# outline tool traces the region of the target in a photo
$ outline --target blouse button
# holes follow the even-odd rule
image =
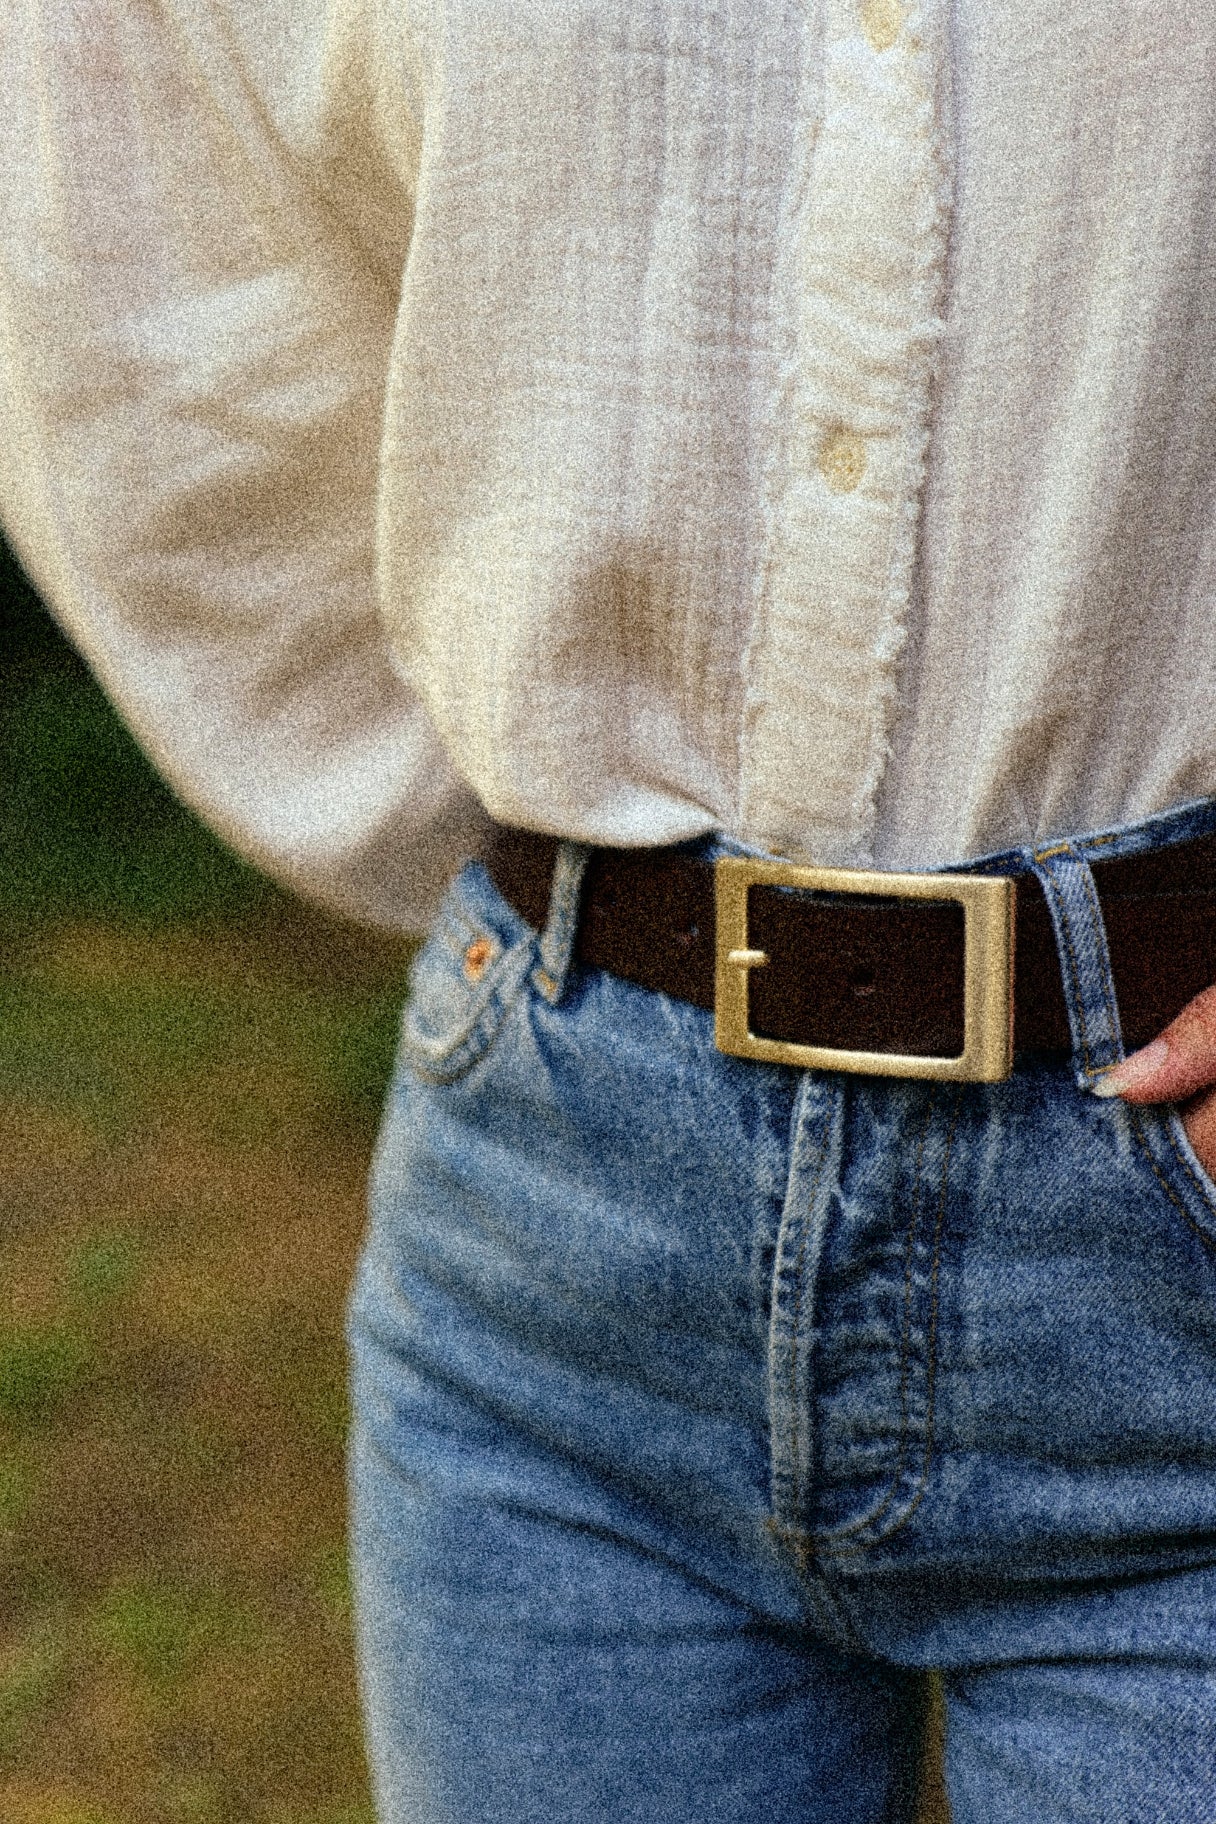
[[[863,32],[873,49],[878,52],[889,50],[896,43],[903,25],[903,6],[900,0],[861,0],[861,20]]]
[[[835,493],[850,493],[859,485],[866,471],[867,461],[865,442],[858,434],[843,427],[838,427],[828,432],[820,448],[818,459],[818,468],[828,487]]]

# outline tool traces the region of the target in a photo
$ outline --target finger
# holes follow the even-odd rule
[[[1105,1098],[1118,1095],[1131,1102],[1148,1103],[1183,1100],[1216,1081],[1216,986],[1195,997],[1157,1038],[1104,1074],[1094,1093]]]
[[[1210,1089],[1193,1098],[1182,1111],[1182,1121],[1192,1147],[1209,1176],[1216,1179],[1216,1090]]]

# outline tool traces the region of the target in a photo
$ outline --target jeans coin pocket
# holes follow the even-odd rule
[[[489,1051],[536,962],[536,937],[513,916],[496,920],[491,906],[478,904],[477,882],[466,879],[472,868],[452,885],[430,934],[415,959],[401,1027],[401,1061],[418,1077],[430,1083],[452,1083],[467,1074]]]

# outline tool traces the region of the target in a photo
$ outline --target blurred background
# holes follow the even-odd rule
[[[362,1224],[363,1186],[410,961],[404,948],[310,913],[235,860],[161,786],[4,549],[0,554],[0,1389],[0,1817],[4,1824],[371,1824],[355,1697],[344,1552],[342,1307]]]
[[[0,1824],[372,1824],[357,1714],[344,1543],[343,1446],[346,1421],[341,1315],[363,1221],[363,1187],[407,981],[409,949],[329,920],[286,897],[220,846],[159,782],[29,588],[9,552],[0,546],[0,1542]],[[934,1728],[920,1824],[945,1824]]]

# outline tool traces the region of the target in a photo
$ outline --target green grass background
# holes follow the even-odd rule
[[[164,789],[2,549],[0,553],[0,1309],[0,1821],[4,1824],[371,1824],[355,1694],[344,1542],[342,1451],[346,1421],[340,1317],[362,1223],[363,1182],[393,1051],[409,953],[306,911],[232,856]],[[944,1824],[934,1749],[921,1824]]]
[[[371,1824],[355,1694],[344,1548],[342,1306],[361,1227],[363,1181],[395,1038],[409,954],[301,908],[229,853],[163,788],[4,550],[0,555],[0,1553],[0,1818],[7,1824]]]

